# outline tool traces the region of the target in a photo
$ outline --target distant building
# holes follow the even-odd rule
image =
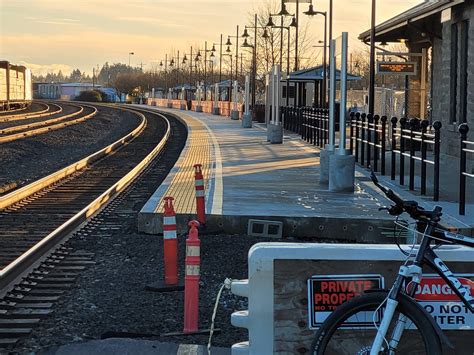
[[[83,91],[97,89],[101,87],[98,85],[94,85],[91,83],[39,83],[37,91],[37,98],[44,99],[50,99],[73,100]]]

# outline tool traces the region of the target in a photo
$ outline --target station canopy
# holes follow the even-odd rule
[[[307,82],[322,81],[324,77],[324,67],[321,65],[314,67],[300,70],[290,73],[289,78],[289,82]],[[354,75],[348,73],[347,78],[348,81],[353,81],[360,80],[361,77]],[[336,80],[340,80],[340,70],[336,70]],[[329,68],[328,70],[327,80],[329,81]],[[287,79],[282,79],[283,83]]]

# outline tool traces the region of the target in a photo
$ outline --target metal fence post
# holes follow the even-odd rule
[[[396,117],[392,117],[391,120],[392,125],[391,140],[391,169],[391,180],[395,180],[396,170],[396,155],[395,151],[397,146],[396,141],[396,132],[398,119]]]
[[[439,201],[439,182],[440,160],[440,130],[443,124],[439,121],[435,121],[433,124],[433,128],[435,129],[434,148],[434,201]]]
[[[426,136],[427,128],[429,124],[428,120],[423,120],[421,123],[421,195],[426,195],[426,185],[427,173],[426,169],[427,165],[426,166],[427,151]]]
[[[466,168],[467,154],[466,150],[467,146],[465,142],[467,140],[467,136],[469,129],[468,124],[464,123],[459,126],[459,131],[461,135],[460,146],[460,172],[459,203],[459,215],[465,215],[465,211],[466,195],[465,197],[466,189]]]
[[[361,116],[361,141],[360,139],[361,147],[361,158],[360,163],[363,167],[365,164],[365,159],[364,161],[365,153],[365,123],[366,115],[364,112]]]
[[[379,136],[378,130],[378,126],[380,118],[380,116],[379,115],[375,115],[374,118],[374,127],[373,125],[374,131],[374,159],[373,157],[374,163],[374,171],[378,172],[378,152],[379,154],[378,145],[377,147],[379,140],[378,134]]]
[[[356,113],[352,112],[350,114],[350,148],[351,154],[355,155],[354,152],[353,147],[354,149],[354,141],[353,143],[354,135],[354,128],[353,126],[354,122],[354,118],[355,114]]]
[[[386,150],[386,130],[387,116],[382,116],[381,119],[381,174],[384,175],[386,174],[386,166],[385,168],[386,160],[386,156],[385,158]]]
[[[360,129],[359,130],[360,117],[360,113],[356,113],[355,118],[356,125],[355,136],[355,156],[356,162],[359,162],[359,139],[360,139],[359,135]]]
[[[412,118],[409,122],[410,132],[410,136],[409,143],[410,141],[409,171],[409,190],[414,190],[415,180],[415,158],[414,160],[415,152],[415,146],[414,133],[413,133],[416,128],[417,124],[417,122],[416,118]]]
[[[367,131],[366,129],[367,137],[367,155],[366,166],[369,167],[371,163],[371,137],[372,133],[371,130],[373,122],[373,116],[370,112],[367,116]]]
[[[405,162],[405,158],[404,154],[405,150],[405,144],[404,131],[406,127],[407,122],[407,118],[403,116],[400,120],[400,168],[400,172],[399,181],[400,185],[404,185],[405,171],[405,165],[404,167]]]

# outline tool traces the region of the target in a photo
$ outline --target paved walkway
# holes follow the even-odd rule
[[[377,208],[387,204],[386,199],[375,191],[366,173],[358,169],[356,176],[356,190],[354,194],[329,192],[326,186],[319,185],[319,150],[303,141],[296,134],[285,135],[284,144],[276,145],[266,142],[266,129],[258,124],[250,129],[241,128],[241,122],[224,117],[186,111],[158,109],[177,114],[190,128],[188,143],[176,167],[142,210],[138,228],[151,233],[161,233],[160,215],[163,196],[170,195],[176,198],[176,212],[188,219],[195,213],[193,167],[194,163],[205,163],[205,174],[208,179],[206,210],[214,227],[229,233],[246,232],[248,218],[271,219],[285,223],[285,235],[300,235],[317,234],[321,236],[331,234],[337,238],[350,239],[357,234],[363,234],[372,241],[382,234],[382,230],[392,226],[391,218]]]

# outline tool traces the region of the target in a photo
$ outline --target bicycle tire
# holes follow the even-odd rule
[[[360,331],[355,325],[353,328],[344,328],[342,325],[351,317],[355,316],[361,312],[371,312],[386,300],[387,292],[373,292],[362,295],[344,303],[340,306],[326,319],[318,330],[311,345],[311,352],[313,355],[344,354],[355,354],[364,355],[370,353],[370,347],[375,337],[376,331],[374,326],[365,328],[362,326]],[[421,354],[438,355],[442,354],[441,342],[431,322],[420,308],[401,297],[396,312],[406,315],[409,319],[416,327],[419,332],[426,351],[418,352]],[[353,348],[344,353],[341,347],[342,342],[351,343],[349,335],[342,337],[344,332],[347,333],[354,332],[352,342],[359,344],[353,344]],[[413,342],[419,337],[413,337],[412,330],[405,330],[399,344],[405,346],[404,341]],[[367,336],[367,341],[360,335],[354,333],[369,330],[374,334]],[[334,337],[342,336],[339,341],[335,339],[333,343],[328,347],[330,341],[339,329],[341,333]],[[417,352],[407,351],[397,349],[397,353],[404,354],[408,353],[413,354]],[[411,336],[407,339],[403,338],[410,332]],[[366,345],[361,348],[358,347],[365,341]],[[385,350],[382,354],[389,354]],[[393,319],[397,319],[396,315]],[[417,350],[414,346],[413,350]]]

